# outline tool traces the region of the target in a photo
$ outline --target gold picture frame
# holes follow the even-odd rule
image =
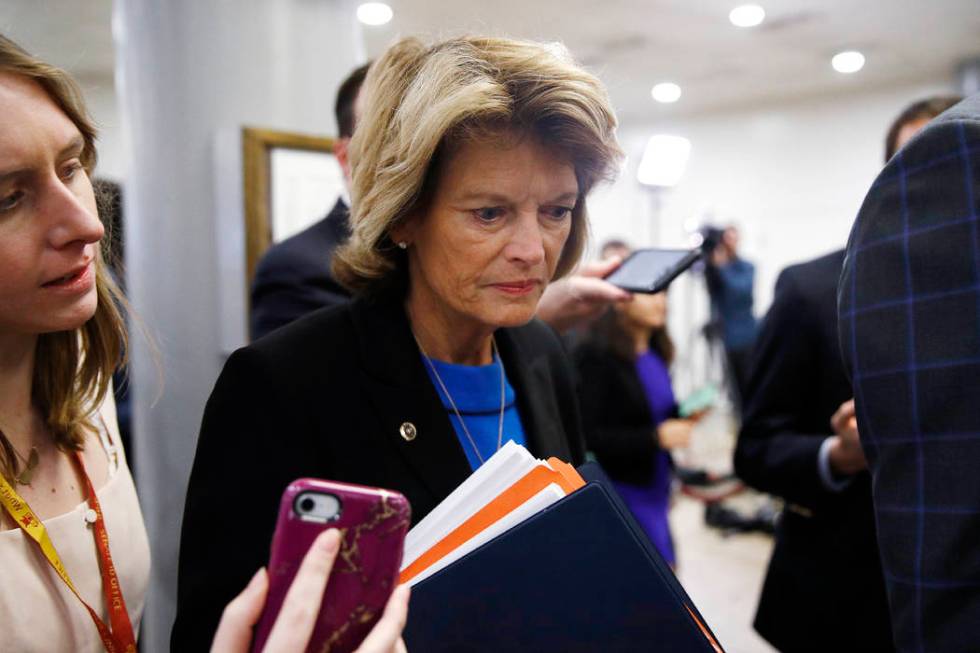
[[[246,288],[250,285],[261,257],[269,247],[280,239],[275,237],[274,231],[273,208],[274,204],[273,189],[277,186],[274,179],[273,153],[278,150],[320,153],[333,156],[335,139],[328,137],[251,127],[242,127],[243,187],[245,228]]]

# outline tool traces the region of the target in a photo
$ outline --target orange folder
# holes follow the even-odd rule
[[[512,485],[428,550],[400,573],[399,582],[404,584],[504,517],[552,483],[557,484],[566,495],[584,486],[585,482],[572,466],[552,457],[548,462],[552,469],[543,465],[536,467]]]

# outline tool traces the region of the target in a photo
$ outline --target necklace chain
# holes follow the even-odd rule
[[[33,479],[34,473],[39,464],[39,452],[36,446],[32,446],[27,458],[25,458],[11,443],[10,447],[22,466],[19,472],[13,479],[17,485],[30,485]],[[0,437],[5,437],[2,429],[0,429]]]
[[[449,391],[432,361],[413,332],[418,347],[441,389],[449,401],[454,413],[459,421],[470,444],[481,464],[486,462],[459,411]],[[500,408],[498,422],[498,438],[495,452],[501,448],[502,442],[503,423],[505,404],[505,373],[502,359],[493,336],[491,336],[492,354],[496,356],[500,369]]]
[[[39,453],[37,447],[33,445],[27,459],[14,449],[15,454],[19,457],[23,466],[15,480],[18,485],[31,485],[35,471],[39,464]]]

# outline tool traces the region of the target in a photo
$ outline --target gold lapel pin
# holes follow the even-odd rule
[[[399,431],[402,438],[406,441],[410,442],[414,440],[417,435],[417,430],[414,424],[410,422],[405,422],[401,424]]]

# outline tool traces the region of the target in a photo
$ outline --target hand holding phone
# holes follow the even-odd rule
[[[701,257],[701,250],[655,249],[640,249],[633,252],[619,267],[606,277],[606,281],[631,292],[654,294],[665,290],[674,279],[693,265]]]
[[[261,651],[273,633],[274,625],[302,561],[316,539],[326,529],[337,529],[340,535],[339,549],[309,641],[308,650],[348,653],[355,650],[377,623],[396,583],[402,556],[404,539],[410,523],[410,506],[402,495],[391,491],[312,479],[301,479],[289,485],[283,495],[270,558],[268,600],[256,630],[252,651]]]
[[[576,273],[549,284],[539,302],[536,316],[561,334],[572,328],[582,328],[602,314],[611,304],[631,301],[631,294],[605,280],[622,263],[618,257],[614,259],[584,264]]]
[[[669,450],[682,448],[686,448],[690,445],[694,423],[691,419],[672,419],[665,420],[659,424],[656,430],[657,443],[662,449]]]
[[[326,586],[339,549],[339,531],[330,528],[319,535],[307,553],[288,592],[271,633],[261,653],[301,653],[307,650]],[[268,593],[268,574],[262,567],[243,591],[227,605],[222,615],[211,649],[211,653],[248,653],[251,647],[253,628],[261,615]],[[396,588],[388,602],[381,618],[355,653],[406,653],[401,636],[407,620],[409,588],[403,585]]]

